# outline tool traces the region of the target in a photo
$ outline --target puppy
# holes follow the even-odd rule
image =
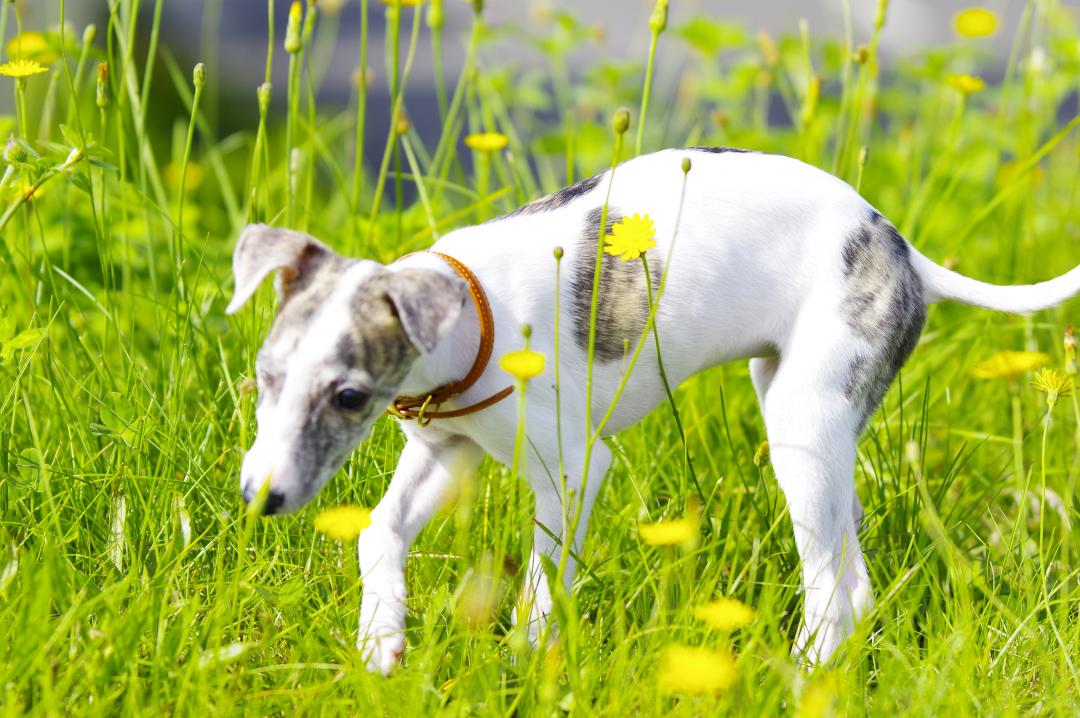
[[[649,318],[648,281],[663,292],[655,315],[667,374],[673,386],[716,364],[747,359],[766,425],[775,475],[786,496],[802,566],[805,614],[794,652],[813,664],[827,659],[872,604],[872,591],[856,531],[861,509],[853,485],[857,438],[921,335],[928,304],[947,299],[1007,312],[1033,312],[1059,303],[1080,291],[1080,267],[1041,285],[1001,287],[963,277],[925,258],[845,182],[791,158],[724,148],[700,147],[643,155],[482,225],[459,229],[439,239],[429,252],[414,253],[389,265],[343,257],[306,234],[259,225],[246,228],[234,252],[235,294],[227,312],[240,310],[266,276],[277,270],[280,301],[272,328],[257,356],[257,438],[242,461],[242,495],[250,502],[269,481],[265,513],[288,513],[308,502],[398,396],[417,398],[397,402],[407,442],[387,493],[375,509],[357,548],[363,583],[359,644],[370,669],[388,673],[403,653],[406,604],[404,569],[408,547],[453,485],[476,471],[486,453],[507,464],[514,454],[517,401],[502,401],[511,378],[486,359],[521,347],[521,325],[532,325],[532,347],[549,358],[545,372],[529,383],[525,408],[529,441],[520,461],[536,497],[537,524],[523,588],[530,639],[537,640],[553,604],[541,558],[558,556],[564,517],[563,486],[570,488],[582,511],[569,544],[580,551],[594,500],[612,457],[605,444],[587,439],[610,406]],[[586,412],[590,319],[601,217],[608,226],[636,212],[654,221],[656,246],[646,252],[649,280],[640,263],[604,254],[600,263],[590,412]],[[633,425],[666,398],[653,347],[646,348],[630,374],[628,387],[600,432],[606,437]],[[556,293],[560,327],[558,403],[554,378]],[[569,590],[574,570],[572,559],[561,577]],[[553,251],[564,250],[558,285]],[[683,158],[693,161],[684,186]]]

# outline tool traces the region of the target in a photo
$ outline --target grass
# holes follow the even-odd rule
[[[314,532],[316,512],[340,504],[374,505],[387,486],[402,440],[386,419],[314,503],[293,517],[259,521],[245,514],[237,492],[239,463],[253,431],[252,365],[273,311],[270,289],[234,320],[225,319],[232,242],[247,221],[292,222],[350,253],[385,260],[428,245],[437,233],[505,211],[611,162],[610,118],[618,106],[649,108],[647,126],[631,128],[637,148],[726,143],[791,154],[854,182],[924,253],[996,282],[1036,281],[1064,272],[1080,259],[1080,147],[1064,108],[1075,107],[1080,66],[1077,20],[1056,2],[1029,2],[1016,33],[1003,82],[964,97],[945,80],[951,74],[979,74],[993,65],[984,40],[964,39],[879,69],[877,37],[889,31],[885,2],[871,37],[760,36],[707,19],[649,25],[658,45],[688,45],[686,67],[656,67],[678,82],[652,81],[653,50],[642,47],[640,64],[594,63],[580,79],[567,73],[570,53],[597,39],[568,14],[537,18],[527,31],[487,27],[478,1],[464,71],[436,93],[443,131],[434,145],[403,122],[393,122],[377,168],[353,160],[372,93],[392,93],[398,118],[418,43],[456,42],[443,32],[440,2],[418,10],[361,0],[365,13],[388,12],[397,59],[362,58],[392,82],[359,87],[347,108],[318,105],[319,59],[338,30],[330,3],[318,19],[308,7],[291,53],[277,40],[270,62],[290,64],[289,86],[272,88],[287,111],[282,118],[261,97],[223,98],[213,80],[229,70],[207,66],[198,87],[158,38],[161,3],[109,0],[107,22],[80,37],[71,29],[45,33],[44,74],[4,82],[15,93],[16,117],[0,117],[0,135],[13,137],[4,155],[0,263],[0,709],[3,715],[189,714],[512,715],[896,714],[1075,715],[1080,699],[1078,404],[1062,398],[1051,414],[1028,373],[988,381],[970,376],[972,364],[1001,349],[1034,349],[1063,364],[1062,334],[1080,302],[1022,319],[951,305],[933,307],[923,340],[860,444],[857,486],[867,512],[862,537],[878,599],[873,613],[829,667],[805,675],[788,656],[801,611],[797,558],[782,496],[758,450],[765,434],[744,364],[720,367],[691,380],[675,394],[698,481],[707,497],[699,542],[691,549],[649,547],[637,538],[638,522],[682,516],[692,496],[678,427],[667,405],[611,442],[616,464],[602,491],[559,647],[533,654],[508,621],[530,534],[529,494],[506,468],[493,464],[422,532],[408,560],[409,635],[404,667],[388,680],[366,673],[354,645],[360,583],[353,548]],[[719,694],[669,696],[657,689],[660,655],[672,643],[732,650],[739,677]],[[753,623],[730,634],[708,630],[692,609],[718,596],[734,596],[758,611]],[[532,42],[547,63],[547,72],[507,67],[491,47],[499,39]],[[460,137],[483,130],[506,134],[509,151],[468,157]],[[0,34],[43,32],[2,3]],[[247,118],[243,132],[219,135],[212,107]],[[160,117],[171,101],[189,112]]]

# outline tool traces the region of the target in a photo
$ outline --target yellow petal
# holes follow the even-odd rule
[[[516,378],[523,381],[527,381],[534,378],[542,373],[545,367],[545,357],[542,353],[536,352],[526,348],[506,353],[500,359],[499,364],[502,369]]]
[[[734,684],[738,676],[738,670],[733,656],[725,651],[716,651],[711,649],[676,645],[669,645],[663,650],[661,666],[658,677],[658,687],[662,693],[716,693],[725,690]]]
[[[686,544],[691,542],[697,538],[699,526],[699,521],[696,517],[671,520],[666,520],[653,523],[639,524],[638,529],[639,536],[644,543],[655,546],[666,546]]]
[[[694,616],[711,627],[719,630],[728,631],[743,627],[751,623],[757,614],[754,610],[736,599],[730,598],[720,598],[709,603],[698,607],[694,609]]]
[[[495,152],[501,150],[507,146],[508,142],[507,136],[499,133],[491,132],[486,133],[470,134],[464,138],[465,145],[471,149],[481,152]]]
[[[990,36],[996,31],[998,21],[996,15],[988,9],[981,7],[971,7],[957,13],[953,19],[953,25],[955,30],[960,36],[968,38],[978,38]]]
[[[29,31],[20,34],[9,41],[6,47],[6,54],[13,60],[32,60],[46,65],[50,64],[59,58],[59,54],[42,33]]]
[[[971,369],[971,373],[974,377],[982,379],[1003,378],[1030,371],[1045,365],[1049,360],[1048,356],[1042,353],[1022,351],[1004,351],[993,355],[978,363]]]
[[[975,76],[963,74],[955,74],[947,76],[946,81],[952,88],[965,95],[973,94],[982,90],[985,88],[985,82],[982,78]]]
[[[371,520],[371,511],[366,508],[355,506],[341,506],[321,512],[315,519],[314,528],[332,538],[342,540],[350,540],[358,537],[363,530],[370,526]]]

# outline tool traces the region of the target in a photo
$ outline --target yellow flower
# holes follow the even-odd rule
[[[1045,365],[1049,360],[1048,356],[1042,353],[1023,351],[1004,351],[993,355],[978,363],[972,368],[971,372],[974,377],[982,379],[1003,378],[1030,371]]]
[[[953,26],[958,35],[968,38],[978,38],[990,36],[996,31],[998,21],[996,15],[988,9],[980,7],[971,7],[957,13],[953,18]]]
[[[696,618],[706,623],[712,628],[724,631],[730,631],[747,625],[755,619],[756,612],[737,599],[729,598],[720,598],[694,609],[694,614]]]
[[[836,699],[838,681],[835,674],[828,674],[821,678],[815,678],[814,683],[806,688],[798,700],[795,712],[796,718],[822,718],[830,714]]]
[[[321,512],[315,519],[314,524],[315,529],[334,539],[345,540],[350,540],[359,536],[361,532],[371,524],[371,509],[355,506],[341,506]]]
[[[642,216],[635,214],[613,224],[611,233],[606,236],[604,251],[614,256],[621,256],[622,261],[628,261],[639,257],[657,243],[652,239],[655,234],[655,227],[647,214]]]
[[[506,135],[495,132],[484,132],[486,133],[470,134],[464,138],[465,144],[471,149],[480,152],[496,152],[505,148],[508,144],[508,139]]]
[[[14,61],[0,65],[0,75],[21,79],[37,74],[49,71],[36,61],[23,59],[19,59]]]
[[[1064,372],[1056,369],[1041,368],[1036,373],[1032,385],[1041,392],[1047,394],[1047,402],[1052,408],[1059,398],[1070,395],[1072,390],[1073,382],[1072,378]]]
[[[664,520],[653,523],[638,524],[638,535],[645,544],[656,546],[666,546],[690,544],[697,539],[700,525],[700,519],[696,512],[691,512],[688,516],[680,519]]]
[[[947,76],[946,81],[948,85],[962,94],[967,95],[977,93],[985,88],[985,83],[983,79],[979,77],[965,74],[954,74]]]
[[[196,163],[189,163],[186,176],[183,179],[183,188],[185,192],[190,192],[198,188],[203,181],[204,173],[200,165]],[[163,170],[163,177],[166,185],[172,189],[178,189],[181,183],[181,177],[182,165],[175,163],[168,163]]]
[[[23,59],[36,61],[45,65],[50,64],[59,58],[59,54],[42,33],[38,32],[25,32],[18,35],[8,42],[5,53],[13,60]]]
[[[674,645],[668,645],[663,651],[661,668],[658,677],[658,687],[662,693],[714,693],[721,692],[733,685],[738,676],[738,672],[734,658],[730,653],[703,648]]]
[[[545,366],[545,355],[527,348],[509,352],[500,357],[499,366],[520,381],[527,381],[543,373]]]

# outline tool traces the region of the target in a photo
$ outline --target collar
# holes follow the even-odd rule
[[[478,279],[469,268],[457,259],[438,252],[430,252],[448,263],[468,285],[480,326],[480,338],[478,350],[472,365],[464,378],[435,389],[424,396],[398,396],[387,410],[389,414],[405,420],[415,419],[422,427],[435,419],[449,419],[476,413],[504,399],[514,391],[512,384],[482,400],[460,408],[443,411],[437,410],[442,404],[456,398],[474,385],[486,370],[494,345],[494,324],[491,309],[485,293]]]

